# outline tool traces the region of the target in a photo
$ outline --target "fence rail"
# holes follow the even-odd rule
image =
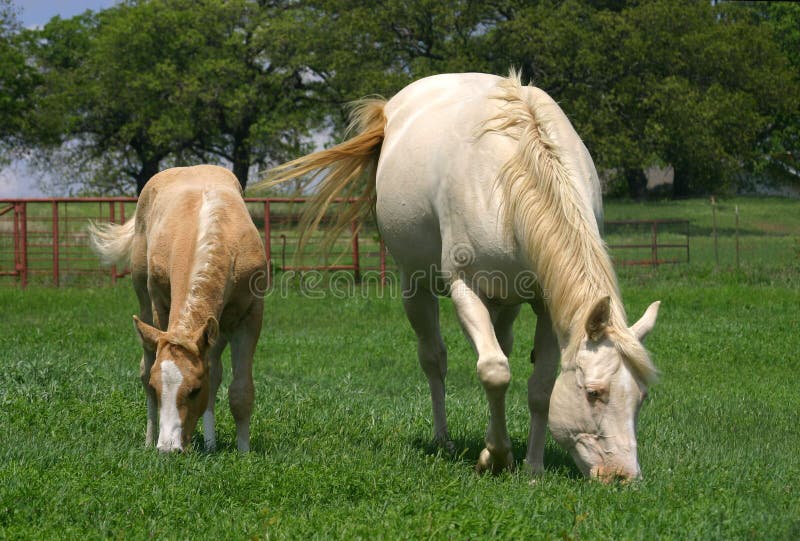
[[[100,260],[89,248],[87,225],[89,221],[123,223],[135,210],[136,198],[128,197],[46,198],[0,199],[0,284],[27,287],[31,282],[54,286],[80,284],[114,283],[130,270],[102,266]],[[313,240],[306,251],[295,259],[297,247],[296,225],[299,217],[295,206],[305,203],[305,198],[245,198],[246,204],[263,238],[269,272],[267,280],[270,286],[276,272],[295,271],[321,271],[344,270],[353,272],[357,281],[366,270],[377,271],[382,284],[386,282],[387,255],[383,241],[369,228],[359,229],[354,222],[345,244],[339,242],[334,250],[339,253],[333,261],[319,261],[316,257]],[[280,246],[274,242],[276,237],[283,240]],[[292,252],[287,255],[287,243]]]
[[[615,262],[620,265],[644,265],[657,266],[663,264],[690,263],[690,221],[681,219],[654,219],[650,220],[622,220],[604,221],[608,246],[617,254],[634,250],[649,249],[649,258],[641,259],[630,259],[617,256]],[[664,255],[665,250],[669,252],[670,258]],[[659,241],[659,229],[662,234],[660,243]],[[665,233],[668,240],[663,241]]]
[[[102,266],[99,259],[89,248],[87,226],[89,219],[101,222],[123,223],[135,211],[136,197],[90,197],[86,198],[46,198],[0,199],[0,285],[15,285],[23,288],[32,283],[55,286],[114,283],[130,270]],[[357,282],[366,271],[377,272],[381,284],[386,284],[387,268],[394,267],[374,226],[359,227],[353,223],[349,234],[338,240],[334,250],[337,254],[332,261],[326,258],[321,261],[314,245],[320,238],[312,238],[305,252],[298,254],[298,241],[296,229],[299,213],[296,205],[305,204],[306,198],[245,198],[246,203],[256,225],[263,236],[265,253],[268,264],[268,285],[272,285],[276,272],[352,271]],[[647,249],[650,255],[648,259],[617,258],[617,264],[632,265],[675,263],[684,260],[664,257],[664,250],[685,250],[685,260],[689,261],[689,222],[685,220],[647,220],[643,221],[610,221],[605,224],[609,246],[617,253]],[[681,242],[674,241],[676,226],[685,228]],[[642,230],[649,231],[649,242],[643,242]],[[658,236],[666,228],[672,228],[665,237]],[[337,204],[347,204],[351,201],[341,201]]]

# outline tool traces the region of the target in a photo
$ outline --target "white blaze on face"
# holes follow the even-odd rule
[[[160,428],[157,448],[161,451],[167,452],[177,450],[182,450],[182,430],[181,421],[177,404],[177,394],[183,380],[183,376],[174,362],[170,360],[166,360],[161,363],[161,399],[159,415],[159,424]]]

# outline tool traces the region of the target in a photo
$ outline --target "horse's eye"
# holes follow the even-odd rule
[[[599,398],[600,397],[600,393],[598,390],[594,389],[589,389],[591,390],[587,390],[587,397],[591,400],[595,400]]]
[[[195,387],[197,388],[192,389],[188,395],[188,398],[193,399],[197,397],[200,391],[200,387]]]

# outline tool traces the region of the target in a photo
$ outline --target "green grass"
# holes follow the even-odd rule
[[[198,433],[193,452],[168,457],[143,448],[145,411],[138,375],[139,350],[130,319],[136,304],[128,282],[106,289],[0,291],[0,360],[0,538],[242,538],[629,539],[796,539],[800,534],[800,437],[797,430],[797,336],[800,317],[800,283],[790,278],[780,283],[724,272],[657,271],[624,277],[623,292],[631,318],[638,317],[651,300],[663,300],[659,322],[648,344],[663,375],[640,414],[640,461],[645,479],[631,486],[607,486],[581,479],[568,456],[550,440],[545,451],[546,475],[532,486],[524,472],[482,477],[472,473],[488,417],[485,398],[475,375],[474,357],[457,325],[449,301],[443,301],[442,322],[449,349],[448,403],[450,426],[460,454],[454,458],[438,453],[430,444],[430,406],[427,384],[416,363],[415,342],[398,300],[376,292],[339,298],[309,298],[294,292],[269,296],[255,367],[257,399],[252,428],[252,454],[240,455],[235,449],[235,429],[222,387],[218,408],[219,452],[205,453]],[[518,462],[524,457],[528,425],[525,391],[535,315],[525,309],[517,324],[517,345],[511,361],[514,378],[508,397],[509,426]]]

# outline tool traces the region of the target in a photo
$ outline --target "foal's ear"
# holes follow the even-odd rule
[[[610,296],[607,296],[597,301],[590,313],[586,322],[585,327],[588,338],[593,341],[597,341],[603,337],[606,331],[610,317]]]
[[[195,342],[201,355],[204,355],[208,348],[212,347],[218,339],[219,335],[219,325],[217,321],[214,317],[209,317],[204,325],[195,336]]]
[[[643,316],[634,324],[630,328],[634,335],[642,342],[645,338],[654,327],[657,317],[660,304],[660,301],[656,301],[649,306]]]
[[[133,317],[135,328],[139,337],[140,341],[145,349],[151,352],[156,352],[158,339],[165,333],[141,321],[135,314]]]

